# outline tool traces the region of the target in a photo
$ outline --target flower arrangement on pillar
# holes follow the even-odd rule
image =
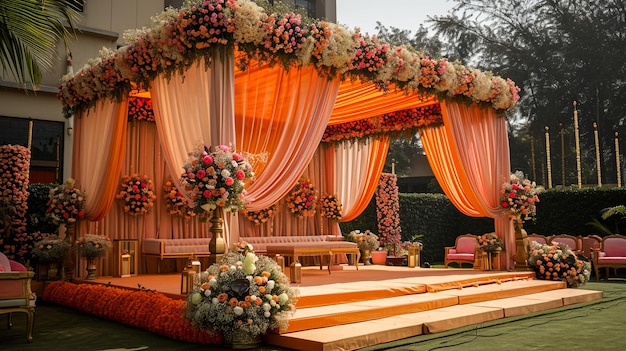
[[[190,153],[190,159],[186,165],[180,179],[193,204],[193,208],[196,213],[210,212],[214,214],[210,217],[212,237],[209,246],[210,255],[209,262],[214,263],[220,260],[226,251],[225,241],[223,235],[223,211],[236,212],[245,208],[243,197],[245,193],[245,182],[254,178],[254,174],[251,166],[242,155],[231,150],[230,146],[222,145],[216,146],[211,150],[202,144]]]
[[[532,182],[526,178],[522,172],[518,171],[510,175],[510,181],[503,184],[501,192],[501,205],[504,212],[513,222],[515,233],[516,251],[514,256],[515,268],[522,270],[528,270],[529,243],[523,228],[523,222],[529,220],[534,220],[536,215],[536,204],[539,200],[538,194],[543,192],[545,188],[536,186],[535,182]]]

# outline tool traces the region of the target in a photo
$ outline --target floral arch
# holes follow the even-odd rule
[[[509,253],[515,248],[510,221],[500,213],[499,186],[509,178],[510,169],[505,110],[515,108],[519,90],[512,81],[454,62],[428,57],[408,47],[392,47],[333,23],[317,21],[305,25],[300,15],[268,13],[250,0],[206,0],[178,11],[166,10],[155,21],[153,28],[137,32],[129,44],[115,51],[105,51],[61,85],[58,95],[67,116],[76,116],[72,176],[89,195],[86,204],[88,222],[80,230],[105,233],[116,238],[205,237],[207,223],[170,216],[159,190],[154,211],[144,216],[126,216],[114,199],[120,178],[130,173],[148,174],[158,190],[179,177],[189,151],[199,142],[209,145],[226,144],[245,154],[253,165],[257,178],[247,189],[248,208],[253,211],[269,208],[284,198],[302,175],[311,178],[322,194],[336,194],[343,204],[343,221],[355,218],[366,206],[374,192],[385,160],[391,134],[419,131],[431,166],[446,194],[461,211],[469,215],[495,218],[497,232],[503,234]],[[243,216],[229,218],[231,235],[272,235],[339,234],[338,224],[320,217],[313,220],[290,219],[286,210],[280,206],[274,219],[262,225],[253,225]],[[139,98],[147,99],[153,110],[139,116],[153,116],[154,124],[128,118],[137,112]]]

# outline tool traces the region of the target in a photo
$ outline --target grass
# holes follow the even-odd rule
[[[589,350],[622,350],[626,348],[624,329],[626,325],[626,278],[616,278],[606,281],[592,281],[580,288],[603,291],[604,298],[600,300],[517,317],[512,317],[465,327],[430,335],[422,335],[370,347],[362,350],[461,350],[465,351],[480,350],[491,350],[524,351],[540,349]],[[0,351],[57,350],[183,350],[198,349],[225,350],[217,345],[197,345],[165,338],[149,332],[104,320],[67,308],[42,302],[37,306],[33,343],[27,343],[25,336],[25,318],[23,314],[14,314],[14,324],[12,329],[6,329],[6,315],[0,315]],[[255,350],[270,350],[283,351],[287,349],[270,346],[264,346]]]

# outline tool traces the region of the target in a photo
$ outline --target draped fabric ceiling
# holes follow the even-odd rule
[[[98,233],[121,239],[207,237],[210,224],[169,215],[163,201],[162,188],[167,179],[177,182],[188,154],[196,145],[230,145],[247,156],[255,171],[255,179],[247,188],[247,208],[253,211],[263,209],[278,203],[278,213],[267,223],[256,225],[241,215],[227,215],[227,235],[233,243],[241,236],[340,234],[338,223],[319,217],[297,219],[289,213],[282,199],[303,174],[316,185],[319,195],[336,194],[343,205],[343,221],[352,220],[362,212],[375,192],[389,146],[389,136],[373,137],[358,143],[319,144],[326,126],[364,119],[402,110],[441,103],[444,125],[419,130],[427,157],[438,181],[455,206],[468,215],[494,218],[498,235],[503,237],[507,252],[516,252],[512,224],[500,213],[500,185],[509,179],[510,169],[506,122],[501,112],[485,104],[457,102],[421,93],[408,93],[391,85],[389,92],[383,92],[366,80],[322,76],[314,64],[287,68],[282,65],[251,64],[243,72],[234,65],[237,50],[214,52],[172,77],[160,74],[150,82],[149,94],[154,108],[155,123],[127,120],[128,95],[118,99],[99,99],[93,108],[78,110],[76,116],[72,176],[87,193],[87,220],[78,233]],[[144,174],[153,180],[156,199],[152,212],[143,216],[129,216],[115,199],[121,177],[132,174]],[[504,267],[513,267],[512,258],[504,258]]]

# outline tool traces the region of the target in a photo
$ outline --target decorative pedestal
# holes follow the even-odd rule
[[[63,265],[62,280],[72,280],[75,274],[76,269],[76,265],[75,240],[75,231],[76,221],[65,223],[65,238],[64,240],[70,244],[70,250],[67,251],[63,260]]]
[[[36,272],[35,277],[37,281],[54,281],[62,279],[63,271],[63,266],[61,262],[38,262],[36,266]]]
[[[527,261],[529,253],[528,251],[529,243],[526,232],[522,229],[522,221],[518,218],[514,218],[513,221],[515,233],[516,252],[514,258],[515,266],[515,270],[530,270],[529,266]]]
[[[369,250],[362,250],[361,253],[361,259],[364,265],[369,265],[371,264],[370,259],[371,261],[371,251]]]
[[[487,252],[477,251],[476,255],[477,263],[478,268],[485,271],[497,270],[501,269],[500,259],[500,255],[501,251],[491,252]]]
[[[212,237],[209,246],[210,255],[208,259],[209,265],[220,261],[226,252],[226,247],[224,238],[223,233],[223,208],[218,206],[213,212],[213,216],[210,221],[212,225],[210,230],[212,234]]]
[[[86,277],[87,280],[91,280],[96,279],[96,269],[97,271],[96,264],[96,259],[94,258],[91,258],[87,259],[87,267],[86,269],[88,273]]]

